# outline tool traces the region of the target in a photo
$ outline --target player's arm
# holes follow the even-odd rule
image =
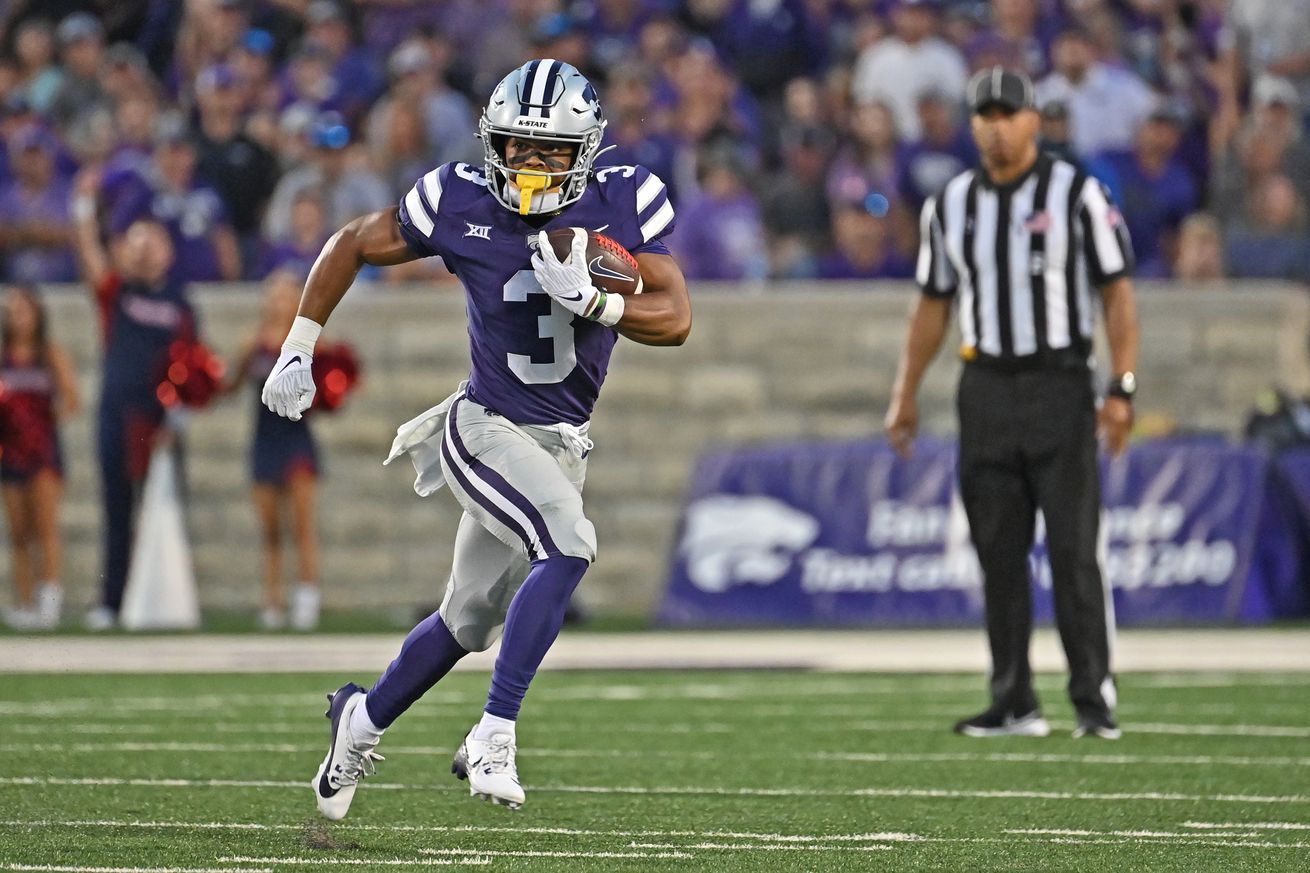
[[[261,399],[269,409],[286,418],[297,420],[312,403],[315,391],[311,370],[313,352],[323,326],[364,265],[387,266],[415,260],[422,255],[412,249],[400,231],[398,207],[393,207],[357,218],[335,233],[325,245],[309,274],[295,321],[282,347],[280,356],[264,385]]]
[[[636,255],[642,276],[643,290],[642,294],[625,297],[623,315],[614,327],[618,332],[629,339],[646,345],[663,346],[678,346],[685,342],[690,331],[692,321],[690,297],[682,271],[673,257],[665,254],[643,252]]]
[[[359,270],[365,265],[390,266],[416,260],[421,256],[410,247],[401,233],[398,220],[398,207],[391,207],[355,219],[336,232],[327,242],[312,267],[301,300],[298,315],[323,325],[352,284]]]

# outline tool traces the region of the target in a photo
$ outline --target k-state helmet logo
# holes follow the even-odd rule
[[[686,524],[679,550],[685,560],[690,581],[699,589],[712,593],[720,593],[737,584],[769,585],[781,579],[792,567],[796,554],[814,542],[820,530],[819,522],[812,516],[771,497],[718,494],[701,499],[688,507]]]

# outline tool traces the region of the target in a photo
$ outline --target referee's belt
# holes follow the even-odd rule
[[[1039,351],[1028,355],[994,356],[981,352],[975,347],[963,345],[960,350],[960,357],[967,365],[1003,372],[1025,372],[1043,370],[1090,370],[1090,362],[1087,354],[1071,348]]]

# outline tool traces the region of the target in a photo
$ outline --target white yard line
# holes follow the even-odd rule
[[[497,833],[620,838],[686,838],[744,839],[764,842],[795,843],[901,841],[920,839],[917,835],[898,832],[885,832],[854,834],[792,834],[720,831],[674,830],[598,830],[552,827],[455,825],[385,825],[354,823],[333,823],[326,826],[334,830],[351,830],[375,832],[415,832],[457,834]],[[25,827],[104,827],[108,828],[264,831],[304,831],[306,826],[298,824],[241,823],[205,821],[198,822],[117,820],[10,820],[0,822],[0,826]]]
[[[38,864],[27,864],[7,862],[0,862],[0,870],[9,871],[34,871],[34,873],[273,873],[272,868],[266,867],[253,868],[249,867],[117,867]]]
[[[1297,738],[1310,737],[1310,727],[1302,726],[1236,724],[1230,725],[1214,724],[1162,723],[1157,722],[1145,723],[1126,721],[1121,725],[1126,733],[1178,735],[1187,736],[1217,736],[1283,738]],[[943,724],[933,721],[861,720],[829,725],[832,730],[857,730],[871,732],[900,732],[943,731]],[[1058,730],[1073,728],[1072,723],[1051,719],[1051,726]],[[808,726],[812,731],[817,726]]]
[[[990,762],[1000,763],[1077,764],[1125,766],[1151,765],[1168,766],[1252,766],[1297,767],[1310,766],[1310,757],[1202,755],[1198,756],[1102,755],[1094,754],[1082,755],[1011,753],[819,753],[812,756],[817,759],[857,763],[862,762],[879,763],[902,762],[911,763]]]
[[[1255,830],[1310,829],[1297,823],[1213,824],[1190,822],[1181,825],[1205,831],[1201,833],[1136,830],[1099,831],[1063,828],[1007,829],[1004,837],[948,837],[899,832],[880,832],[857,834],[787,834],[723,831],[668,830],[611,831],[546,827],[332,824],[333,830],[377,832],[425,832],[455,834],[504,833],[629,839],[628,848],[642,852],[563,850],[517,851],[449,848],[419,850],[424,855],[464,858],[463,863],[486,863],[494,857],[633,858],[690,858],[695,851],[884,851],[899,843],[1012,843],[1019,837],[1023,842],[1080,845],[1112,845],[1139,844],[1292,849],[1310,848],[1310,843],[1252,840]],[[95,820],[43,821],[0,821],[0,826],[33,827],[120,827],[140,829],[207,829],[211,830],[302,831],[305,825],[250,823]],[[282,857],[220,857],[219,862],[285,865],[347,865],[424,866],[437,858],[380,860]],[[211,873],[193,868],[107,868],[12,866],[0,869],[59,870],[88,873],[98,870],[132,873]],[[695,843],[640,842],[653,839],[694,839]],[[227,873],[260,873],[251,869],[220,868]]]
[[[1203,736],[1289,737],[1298,738],[1310,738],[1310,727],[1239,724],[1231,725],[1209,724],[1137,723],[1129,722],[1124,725],[1126,731],[1134,731],[1140,733]]]
[[[1200,830],[1221,830],[1234,829],[1310,831],[1310,822],[1266,822],[1250,823],[1246,822],[1232,823],[1212,823],[1189,821],[1182,823],[1181,827]]]
[[[1310,804],[1310,795],[1251,795],[1229,794],[1203,795],[1166,792],[1119,792],[1113,793],[1016,790],[975,790],[899,788],[824,789],[679,786],[639,787],[542,785],[529,787],[533,791],[544,792],[610,795],[758,797],[870,797],[944,799],[1021,799],[1107,801],[1227,802],[1238,804]],[[217,788],[282,788],[303,790],[309,783],[301,781],[211,779],[207,780],[104,777],[63,777],[24,776],[20,777],[0,777],[0,785],[47,786],[116,786],[182,788],[208,787]],[[401,790],[432,791],[435,785],[379,782],[370,783],[369,790]]]
[[[677,851],[641,851],[625,852],[603,851],[535,850],[475,850],[451,848],[425,848],[419,850],[422,854],[441,856],[468,857],[567,858],[628,859],[691,859],[694,855]]]
[[[328,856],[314,857],[279,857],[275,856],[261,857],[229,856],[217,858],[219,863],[268,864],[282,866],[351,866],[422,867],[463,865],[486,866],[491,864],[487,852],[469,852],[470,857],[464,860],[456,860],[436,858],[415,858],[409,859],[399,858],[383,859],[345,858]]]
[[[1074,764],[1117,766],[1231,766],[1310,767],[1310,757],[1201,755],[1189,756],[1029,754],[1025,753],[884,753],[836,752],[794,755],[796,759],[858,763],[1003,763]],[[28,743],[0,744],[0,754],[53,754],[118,752],[235,754],[239,753],[298,754],[312,747],[306,743],[252,743],[160,742],[121,741],[117,742]],[[691,750],[629,749],[581,749],[529,748],[522,751],[525,758],[660,758],[708,760],[721,758],[717,753]],[[454,753],[453,746],[384,746],[386,754],[440,756]],[[752,752],[738,752],[738,757],[752,758]],[[758,754],[773,759],[774,752]]]
[[[752,851],[834,852],[871,852],[892,850],[892,846],[884,844],[865,845],[773,844],[721,843],[705,842],[684,844],[643,843],[635,842],[630,844],[630,848],[641,849],[658,849],[662,848],[686,851],[711,850]]]

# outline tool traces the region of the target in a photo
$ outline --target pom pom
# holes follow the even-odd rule
[[[181,406],[192,409],[200,409],[206,407],[218,392],[226,367],[223,361],[200,341],[179,340],[170,344],[163,364],[156,395],[160,402],[167,408]]]
[[[360,363],[353,347],[346,343],[324,343],[320,342],[315,351],[311,369],[316,388],[316,394],[312,409],[333,412],[340,408],[349,394],[357,387],[360,377]]]

